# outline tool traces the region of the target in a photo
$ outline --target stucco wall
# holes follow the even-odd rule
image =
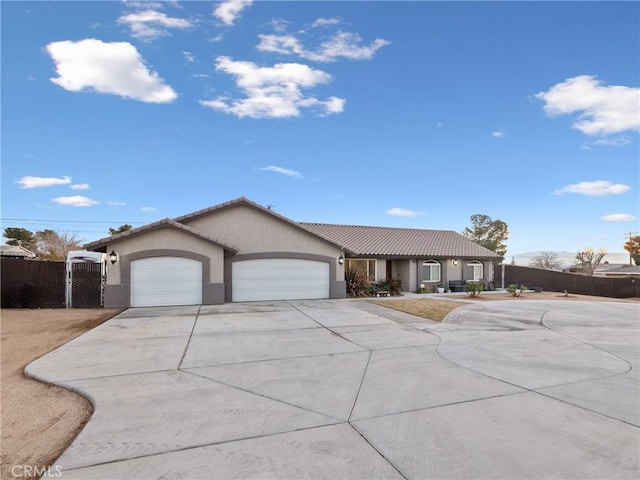
[[[343,252],[337,247],[272,216],[245,205],[239,205],[191,220],[187,219],[183,223],[215,239],[219,242],[237,250],[239,255],[291,252],[324,256],[337,260]],[[335,280],[344,281],[344,266],[337,265]]]
[[[180,250],[194,253],[210,258],[209,279],[202,279],[212,283],[224,283],[224,252],[222,248],[175,229],[168,227],[153,231],[131,238],[125,238],[107,246],[107,252],[115,251],[121,259],[128,255],[145,251],[158,250]],[[122,260],[113,265],[109,264],[107,272],[107,284],[121,284],[121,270]]]

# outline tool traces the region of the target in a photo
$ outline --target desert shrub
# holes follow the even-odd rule
[[[347,296],[353,298],[372,296],[372,287],[375,292],[375,286],[371,284],[371,283],[366,272],[356,269],[347,269],[345,272],[345,276]]]
[[[508,293],[509,293],[514,297],[519,297],[521,292],[527,289],[524,285],[512,284],[510,284],[506,289]]]
[[[391,296],[401,296],[401,289],[402,285],[401,280],[397,279],[390,279],[388,280],[380,280],[374,284],[376,291],[388,291]]]
[[[483,284],[479,282],[467,282],[465,285],[465,290],[468,296],[471,297],[479,297],[481,292],[483,291]]]

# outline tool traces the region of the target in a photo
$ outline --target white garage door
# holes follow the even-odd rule
[[[233,263],[232,272],[233,280],[232,293],[233,301],[283,300],[329,298],[330,278],[328,263],[308,260],[294,259],[261,259],[241,261]]]
[[[192,259],[177,257],[153,257],[131,261],[131,307],[146,306],[193,305],[202,303],[202,263]]]

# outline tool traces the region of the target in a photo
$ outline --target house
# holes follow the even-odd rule
[[[7,245],[0,245],[0,256],[5,257],[18,258],[22,259],[29,258],[36,258],[36,254],[33,252],[21,246]]]
[[[640,277],[640,266],[623,264],[612,264],[606,263],[601,265],[594,271],[593,276],[597,277],[616,278],[636,277]]]
[[[493,280],[493,261],[499,258],[497,254],[475,244],[456,232],[446,231],[329,225],[296,222],[242,197],[234,200],[173,219],[166,219],[86,244],[86,249],[111,254],[105,290],[105,308],[116,307],[209,304],[244,301],[326,298],[342,298],[346,297],[345,268],[366,268],[371,279],[400,278],[405,290],[415,290],[421,282],[441,283],[453,280]]]

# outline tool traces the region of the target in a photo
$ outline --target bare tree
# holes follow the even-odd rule
[[[594,272],[603,259],[607,252],[604,248],[600,248],[599,252],[595,252],[592,247],[589,247],[577,253],[576,258],[581,269],[583,274],[591,276]]]
[[[551,251],[541,251],[539,255],[532,258],[530,262],[529,266],[536,268],[547,269],[547,270],[558,269],[562,266],[562,262],[559,257],[558,253]]]
[[[45,230],[36,232],[38,256],[43,259],[56,261],[65,260],[69,251],[81,249],[82,247],[79,239],[77,233],[59,233],[52,230]]]

